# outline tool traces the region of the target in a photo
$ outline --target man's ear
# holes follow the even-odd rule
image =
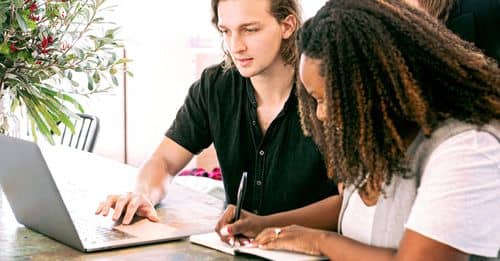
[[[297,29],[298,24],[297,17],[293,15],[289,15],[280,22],[282,30],[282,37],[283,39],[287,39],[290,38]]]

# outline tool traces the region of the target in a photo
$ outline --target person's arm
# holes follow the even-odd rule
[[[295,224],[311,228],[321,229],[334,231],[337,230],[337,223],[342,201],[342,196],[336,195],[298,209],[287,211],[265,216],[259,216],[246,211],[242,211],[240,219],[232,224],[232,218],[234,214],[234,206],[230,205],[226,210],[216,226],[215,230],[220,236],[223,241],[228,242],[236,235],[242,235],[249,238],[253,238],[263,230],[268,227],[280,227]]]
[[[279,229],[280,233],[276,233],[275,228],[268,228],[258,235],[252,243],[264,249],[281,249],[315,255],[324,255],[328,257],[332,260],[377,260],[381,261],[402,260],[455,260],[459,261],[468,259],[468,255],[452,247],[429,238],[411,230],[407,229],[404,234],[398,250],[394,249],[370,246],[351,239],[333,232],[306,228],[295,225]]]
[[[146,217],[153,222],[158,220],[154,206],[160,202],[166,194],[166,187],[173,176],[177,174],[192,158],[194,154],[209,146],[213,142],[210,132],[208,108],[207,96],[210,94],[209,90],[213,82],[207,74],[216,69],[212,68],[204,71],[200,80],[195,82],[190,88],[184,103],[178,111],[175,120],[165,134],[166,136],[149,159],[143,165],[139,173],[136,187],[134,192],[130,192],[122,195],[111,195],[103,202],[99,206],[95,213],[106,216],[111,208],[114,208],[113,220],[118,220],[123,215],[122,224],[129,224],[134,215]]]
[[[167,136],[160,144],[152,155],[143,165],[140,170],[137,181],[135,192],[146,195],[153,205],[157,204],[166,196],[166,189],[172,178],[192,159],[193,154],[169,138]]]
[[[112,207],[114,211],[112,219],[116,221],[123,215],[122,223],[126,225],[130,223],[134,215],[146,217],[152,221],[158,221],[158,219],[154,206],[160,202],[165,196],[167,187],[170,181],[192,158],[193,154],[169,138],[167,136],[160,144],[150,158],[143,165],[139,173],[135,191],[120,195],[109,195],[105,201],[100,203],[98,208],[95,213],[107,216]]]
[[[333,260],[467,260],[469,254],[492,257],[498,254],[498,233],[500,226],[500,220],[497,218],[500,186],[499,168],[500,164],[500,144],[491,134],[474,130],[462,133],[444,142],[433,151],[423,173],[420,186],[409,217],[405,225],[406,229],[397,250],[370,246],[328,231],[314,230],[298,226],[284,227],[278,234],[274,228],[265,229],[253,242],[265,249],[285,249],[293,251],[327,255]]]
[[[342,197],[339,195],[335,195],[301,208],[297,209],[265,216],[264,215],[264,220],[268,227],[273,226],[284,226],[294,224],[312,228],[334,231],[338,230],[337,229],[338,217],[340,212],[342,201]]]

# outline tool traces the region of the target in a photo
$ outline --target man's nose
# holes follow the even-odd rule
[[[237,53],[246,50],[246,46],[243,38],[238,34],[233,34],[230,40],[230,46],[229,46],[232,53]]]

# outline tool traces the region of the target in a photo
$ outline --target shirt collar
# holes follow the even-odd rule
[[[285,112],[292,108],[293,109],[295,104],[297,104],[296,89],[296,82],[294,81],[290,94],[283,108],[283,109],[278,116],[280,116]],[[248,98],[251,105],[255,108],[257,107],[257,104],[254,91],[253,86],[249,78],[245,78],[246,88]]]

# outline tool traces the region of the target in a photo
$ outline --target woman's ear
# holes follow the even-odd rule
[[[285,39],[289,39],[297,29],[298,21],[297,22],[297,17],[293,15],[289,15],[281,21],[282,34],[282,38]]]

